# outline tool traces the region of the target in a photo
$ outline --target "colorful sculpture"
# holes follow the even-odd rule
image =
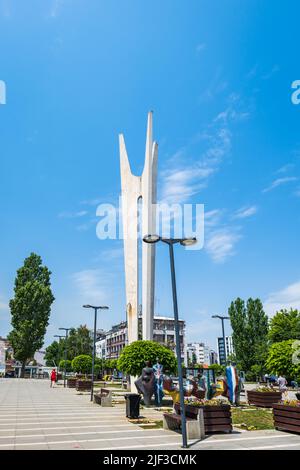
[[[153,368],[155,380],[155,387],[154,391],[155,397],[155,403],[157,406],[161,406],[163,395],[164,397],[163,386],[163,366],[159,363],[159,359],[157,357],[156,361],[157,361]]]
[[[228,390],[227,394],[231,404],[236,404],[239,402],[238,389],[239,380],[236,369],[234,366],[227,366],[226,369],[226,379]]]

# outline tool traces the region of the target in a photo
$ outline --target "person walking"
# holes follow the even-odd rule
[[[280,375],[278,378],[277,382],[278,382],[279,387],[279,391],[284,392],[287,390],[287,381],[285,377],[285,376],[281,375],[283,376]]]
[[[57,376],[56,371],[53,367],[53,369],[51,373],[50,379],[51,379],[50,387],[53,387],[56,382]]]

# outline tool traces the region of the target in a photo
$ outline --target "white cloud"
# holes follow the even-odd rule
[[[233,214],[233,218],[238,219],[242,219],[247,218],[257,213],[257,209],[258,210],[256,206],[250,206],[248,207],[243,207],[236,211],[234,215]]]
[[[283,289],[279,291],[270,294],[267,298],[264,303],[265,310],[268,315],[272,316],[278,311],[285,308],[288,309],[292,308],[300,310],[300,280],[294,283],[289,285]]]
[[[299,179],[296,177],[293,176],[289,177],[285,177],[279,178],[273,181],[270,186],[269,186],[261,191],[264,193],[268,192],[278,187],[291,182],[297,181]]]
[[[103,270],[99,269],[87,269],[75,273],[72,275],[72,279],[75,285],[77,292],[81,298],[83,303],[98,303],[105,302],[108,297],[109,286],[111,279],[111,275]]]
[[[188,169],[178,168],[165,171],[162,176],[163,180],[162,197],[162,202],[175,203],[184,203],[191,197],[207,186],[207,180],[209,176],[213,174],[215,170],[213,168],[205,167],[199,167],[195,166]]]
[[[69,211],[62,212],[59,214],[58,215],[59,218],[67,218],[71,219],[74,218],[78,218],[83,217],[89,213],[85,210],[81,210],[83,211],[71,212],[67,212]]]
[[[234,252],[235,244],[241,239],[241,235],[236,232],[228,227],[225,227],[208,233],[207,240],[205,244],[205,248],[209,255],[210,255],[214,262],[218,263],[222,263],[226,261],[230,257],[234,255],[235,251]]]

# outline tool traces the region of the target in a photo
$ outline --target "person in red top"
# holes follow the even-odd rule
[[[53,387],[56,381],[57,375],[56,376],[56,371],[54,368],[51,373],[50,380],[51,378],[51,382],[50,387]]]

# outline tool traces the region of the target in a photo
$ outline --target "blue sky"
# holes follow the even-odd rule
[[[96,209],[99,202],[117,203],[120,187],[118,133],[124,132],[133,172],[141,172],[143,166],[146,117],[149,110],[154,110],[154,135],[159,144],[159,197],[206,204],[205,249],[191,252],[176,248],[177,273],[180,316],[186,320],[189,340],[208,341],[213,347],[220,330],[219,322],[210,319],[211,314],[226,313],[230,301],[236,297],[261,297],[269,314],[282,306],[300,307],[299,238],[300,179],[300,107],[291,103],[291,83],[300,78],[300,64],[296,48],[300,8],[296,1],[270,3],[257,0],[180,0],[142,2],[138,0],[26,0],[0,0],[0,36],[1,50],[0,79],[6,82],[8,103],[0,106],[0,210],[1,214],[0,259],[0,335],[6,335],[10,329],[8,303],[12,296],[15,271],[31,251],[37,252],[52,271],[52,282],[55,298],[45,344],[51,342],[58,327],[92,323],[90,312],[80,308],[83,303],[96,301],[109,305],[111,309],[100,317],[98,326],[107,328],[125,317],[125,305],[122,245],[120,241],[102,241],[96,238]],[[162,245],[157,252],[156,312],[171,317],[172,309],[167,250]],[[209,171],[201,172],[204,162]]]

